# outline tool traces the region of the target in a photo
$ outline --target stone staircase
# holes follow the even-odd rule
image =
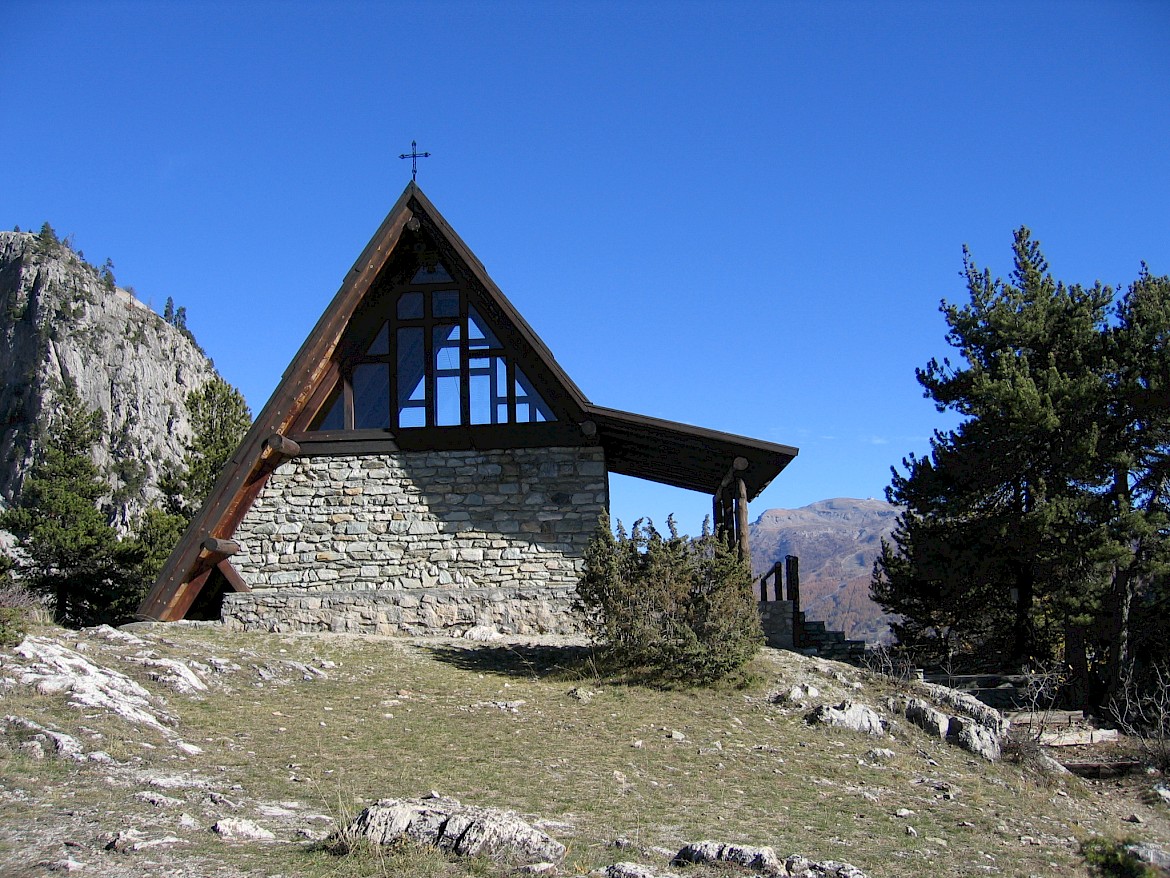
[[[801,611],[796,619],[799,630],[794,644],[798,650],[806,654],[860,665],[865,653],[866,645],[864,641],[847,639],[844,632],[828,630],[824,621],[809,621],[805,619],[805,614]]]
[[[844,632],[828,630],[824,621],[810,621],[800,609],[799,560],[791,554],[758,579],[759,599],[758,605],[767,645],[779,648],[796,650],[803,653],[860,665],[865,652],[865,642],[846,639]]]

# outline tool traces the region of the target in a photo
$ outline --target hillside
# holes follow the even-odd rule
[[[1129,788],[1067,776],[1042,776],[1005,762],[987,762],[901,721],[880,737],[809,725],[810,709],[848,697],[888,717],[902,691],[862,670],[786,652],[763,650],[753,667],[758,680],[748,688],[675,693],[610,682],[591,675],[587,649],[561,641],[536,644],[228,632],[222,626],[177,625],[72,631],[42,627],[19,648],[0,650],[0,872],[16,878],[69,870],[102,877],[407,876],[503,878],[518,872],[490,861],[449,862],[435,853],[399,848],[386,855],[330,853],[318,842],[374,800],[440,793],[471,805],[512,809],[569,849],[554,874],[579,875],[617,861],[635,861],[656,875],[727,878],[754,874],[739,868],[669,867],[668,860],[682,845],[704,839],[773,847],[779,855],[850,862],[870,878],[1061,875],[1088,878],[1078,843],[1097,834],[1170,842],[1166,806],[1138,800],[1154,780]],[[250,821],[252,840],[225,831]],[[857,876],[837,869],[799,875]]]
[[[765,572],[790,553],[800,558],[802,608],[809,619],[825,621],[830,629],[844,631],[849,638],[878,642],[888,635],[888,616],[868,597],[872,566],[883,537],[888,539],[895,524],[897,509],[884,501],[837,498],[818,502],[796,509],[769,509],[749,526],[753,564],[756,573]]]
[[[73,380],[85,405],[105,413],[106,441],[94,454],[96,464],[108,468],[113,518],[123,526],[159,494],[155,485],[166,463],[179,460],[191,431],[184,402],[187,394],[216,374],[212,364],[187,334],[164,320],[129,292],[104,282],[98,271],[66,245],[28,233],[0,231],[0,506],[11,503],[36,455],[39,435],[53,410],[62,378]]]

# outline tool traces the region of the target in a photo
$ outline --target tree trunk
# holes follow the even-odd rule
[[[1136,591],[1136,578],[1131,567],[1120,569],[1115,567],[1110,596],[1111,608],[1109,634],[1109,649],[1105,691],[1102,698],[1102,703],[1107,703],[1110,698],[1120,690],[1122,679],[1130,663],[1129,646],[1130,612],[1134,595]]]
[[[1016,565],[1015,585],[1017,590],[1011,659],[1014,663],[1021,664],[1029,658],[1032,650],[1032,635],[1031,616],[1034,600],[1035,577],[1033,569],[1029,564],[1021,562]]]

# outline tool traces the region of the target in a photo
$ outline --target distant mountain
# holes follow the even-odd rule
[[[771,509],[764,512],[749,528],[753,565],[757,574],[767,571],[787,555],[795,555],[800,559],[801,607],[808,619],[825,621],[829,629],[845,631],[847,637],[874,642],[888,638],[889,617],[868,597],[872,567],[883,537],[889,539],[895,524],[898,509],[882,500],[838,498],[818,502],[796,509]]]
[[[114,522],[123,527],[159,496],[158,479],[168,465],[180,461],[191,432],[185,401],[187,394],[216,375],[214,367],[187,332],[160,317],[128,291],[114,286],[113,277],[89,264],[67,244],[50,236],[0,231],[0,509],[13,502],[38,451],[44,429],[56,410],[62,379],[72,379],[84,404],[104,414],[105,439],[93,452],[94,461],[108,473],[110,495],[106,500]]]

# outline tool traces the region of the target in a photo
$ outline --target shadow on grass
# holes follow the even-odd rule
[[[426,649],[435,659],[465,670],[516,677],[574,681],[597,678],[597,657],[593,648],[586,646],[550,646],[488,645],[477,644],[473,646],[431,646]]]

